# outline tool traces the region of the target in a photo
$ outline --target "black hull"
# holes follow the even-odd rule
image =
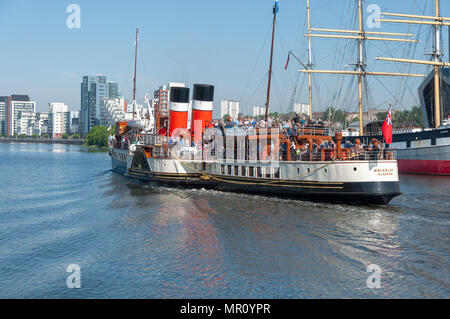
[[[430,140],[442,138],[450,137],[450,128],[441,128],[439,129],[434,129],[426,131],[425,130],[417,132],[393,133],[393,143],[408,142],[422,140]],[[381,141],[383,140],[383,135],[381,134],[358,136],[344,137],[344,140],[348,140],[354,142],[357,138],[364,142],[368,143],[374,138],[375,138]]]
[[[283,181],[282,184],[272,185],[267,185],[272,181],[268,180],[251,180],[244,178],[217,176],[218,180],[214,179],[204,180],[197,174],[185,175],[181,176],[177,174],[155,174],[145,171],[130,170],[125,176],[136,179],[145,184],[155,184],[168,187],[178,187],[196,189],[200,188],[237,193],[242,193],[317,202],[340,203],[359,205],[387,205],[395,197],[401,194],[399,188],[399,182],[371,182],[337,183]],[[248,185],[249,181],[253,185]]]

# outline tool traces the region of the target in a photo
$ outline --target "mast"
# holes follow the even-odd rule
[[[435,65],[434,68],[434,82],[435,104],[435,126],[436,128],[440,127],[441,121],[441,100],[440,85],[440,81],[439,66]],[[441,25],[434,25],[435,33],[435,37],[434,41],[435,41],[433,57],[435,62],[441,62],[441,56],[442,54],[440,48],[440,37]],[[439,21],[440,14],[439,5],[439,0],[435,0],[435,5],[436,21]]]
[[[408,63],[422,64],[427,65],[434,65],[434,96],[435,128],[439,128],[441,124],[441,112],[440,67],[450,67],[450,63],[446,63],[441,60],[442,53],[440,44],[441,38],[441,28],[444,26],[450,26],[450,18],[442,17],[440,15],[439,0],[435,0],[435,16],[412,15],[408,14],[382,13],[383,16],[389,16],[419,19],[423,19],[421,20],[406,20],[386,19],[380,19],[377,21],[398,23],[417,24],[434,26],[434,51],[432,55],[433,57],[432,61],[390,58],[386,58],[376,57],[379,60]],[[422,20],[429,20],[430,21],[423,21]]]
[[[133,119],[135,119],[135,114],[136,96],[136,82],[137,64],[137,58],[138,40],[138,27],[136,30],[136,37],[135,56],[135,60],[134,73],[134,77],[133,96]]]
[[[363,128],[363,77],[368,75],[385,76],[398,76],[425,77],[421,74],[410,74],[386,72],[367,72],[364,54],[364,45],[367,40],[398,42],[419,42],[413,39],[390,38],[385,36],[392,36],[413,37],[413,34],[378,32],[365,32],[363,25],[363,11],[362,0],[358,0],[358,30],[343,30],[311,28],[309,27],[308,34],[305,34],[308,38],[313,37],[328,38],[353,39],[358,41],[358,57],[355,71],[314,70],[310,69],[306,70],[302,70],[300,72],[313,73],[351,75],[358,75],[358,93],[359,123],[360,135],[364,135]],[[311,34],[311,31],[333,32],[337,33],[350,34],[350,35],[313,34]],[[308,26],[309,24],[309,1],[307,0],[308,10]]]
[[[362,0],[358,0],[359,22],[359,32],[360,38],[358,39],[359,47],[359,57],[357,65],[359,73],[358,76],[358,95],[359,117],[359,125],[360,135],[362,136],[364,135],[363,112],[363,89],[362,85],[363,73],[365,69],[363,50],[364,41],[363,37],[364,33],[363,27],[362,6]]]
[[[267,98],[265,116],[265,120],[267,123],[268,119],[270,104],[270,99],[271,79],[272,73],[273,57],[274,41],[274,37],[276,21],[276,17],[278,10],[278,0],[275,0],[275,3],[273,9],[273,30],[272,34],[271,53],[270,57],[269,74],[268,85],[267,94]]]
[[[313,65],[312,62],[312,58],[311,39],[311,35],[310,14],[310,0],[307,0],[307,10],[308,30],[308,62],[307,66],[309,70],[312,70]],[[308,73],[308,78],[309,98],[309,107],[310,119],[312,122],[313,116],[312,95],[312,73]]]

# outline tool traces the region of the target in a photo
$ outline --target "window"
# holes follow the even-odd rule
[[[280,168],[274,168],[274,178],[276,179],[280,179]]]
[[[232,175],[232,166],[230,165],[228,165],[228,175]]]
[[[407,148],[411,148],[411,141],[407,141]]]
[[[249,168],[249,175],[248,173],[249,177],[254,177],[254,168],[255,167],[251,166]]]
[[[265,174],[266,178],[270,179],[271,177],[271,169],[270,167],[266,167],[265,170],[266,176]]]
[[[225,175],[225,165],[221,165],[221,174],[224,175]]]
[[[257,176],[258,178],[262,178],[262,167],[257,167]]]
[[[437,144],[436,138],[432,138],[431,140],[431,144],[432,146],[436,146]]]
[[[239,176],[239,166],[234,166],[234,176]]]
[[[247,173],[246,167],[244,166],[242,166],[241,169],[241,176],[245,177]]]

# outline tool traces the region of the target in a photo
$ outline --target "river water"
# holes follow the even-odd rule
[[[401,190],[405,194],[395,199],[388,208],[323,204],[203,190],[187,190],[144,187],[110,171],[110,159],[107,154],[87,152],[82,147],[65,145],[0,144],[0,298],[450,298],[450,177],[401,176]],[[68,289],[66,282],[68,276],[67,267],[72,264],[80,265],[81,289]],[[369,288],[367,282],[369,276],[379,274],[381,288]],[[368,272],[367,266],[377,264],[379,272]]]

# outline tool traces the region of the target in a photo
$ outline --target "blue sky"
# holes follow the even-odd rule
[[[142,101],[146,92],[150,93],[160,85],[172,81],[184,81],[190,86],[195,83],[208,83],[216,86],[216,110],[222,99],[241,100],[243,108],[264,104],[267,78],[273,0],[166,0],[162,1],[146,0],[111,1],[103,0],[48,0],[44,1],[0,0],[0,95],[28,94],[38,102],[39,111],[47,111],[49,101],[65,102],[73,111],[80,108],[80,85],[83,75],[102,74],[119,83],[120,91],[127,99],[131,97],[133,71],[133,47],[136,26],[140,29],[137,97]],[[283,71],[288,51],[293,50],[301,59],[306,60],[305,22],[306,16],[306,0],[280,0],[275,46],[274,77],[272,96],[273,111],[288,111],[291,101],[299,65],[292,58],[288,71]],[[371,91],[367,100],[370,107],[385,108],[390,103],[399,108],[408,108],[417,103],[417,88],[420,80],[409,80],[376,78],[367,80]],[[424,27],[419,35],[421,42],[416,48],[403,44],[369,43],[367,47],[369,69],[375,71],[426,73],[428,68],[421,66],[406,66],[373,60],[375,56],[393,56],[423,58],[424,52],[431,50],[424,43],[429,35]],[[332,104],[350,111],[356,110],[355,95],[356,83],[350,76],[316,76],[314,94],[315,108],[321,110]],[[333,28],[355,28],[354,12],[355,0],[311,0],[312,27]],[[331,40],[313,39],[314,60],[318,69],[342,69],[355,61],[357,50],[349,51],[356,43],[352,40]],[[432,0],[367,0],[364,5],[377,4],[385,11],[432,15]],[[68,29],[66,7],[73,2],[81,7],[81,29]],[[383,24],[381,31],[418,33],[417,26]],[[303,75],[299,80],[296,101],[307,102],[306,83]],[[442,15],[450,16],[450,3],[441,0]],[[447,54],[447,31],[444,31],[445,53]]]

